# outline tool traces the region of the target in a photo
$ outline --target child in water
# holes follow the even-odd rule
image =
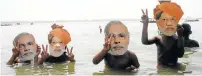
[[[148,39],[148,30],[147,32],[148,24],[148,14],[147,9],[145,13],[142,9],[143,16],[142,14],[142,18],[143,23],[142,38],[142,43],[146,45],[156,44],[157,48],[157,54],[158,66],[164,66],[173,67],[178,65],[177,63],[178,59],[184,55],[184,44],[183,31],[183,27],[181,26],[177,26],[179,21],[181,18],[183,14],[183,12],[179,5],[178,5],[175,3],[170,2],[166,2],[157,6],[154,11],[154,17],[156,20],[156,21],[158,28],[162,34],[160,36],[156,36],[151,39]],[[177,31],[177,35],[175,34]]]
[[[48,51],[48,45],[46,45],[46,48],[42,45],[43,50],[41,54],[41,58],[38,63],[41,64],[44,62],[55,63],[59,63],[69,61],[74,62],[75,60],[74,61],[74,56],[72,52],[73,48],[73,47],[69,50],[67,47],[67,45],[71,40],[69,32],[66,30],[62,28],[65,26],[61,26],[54,24],[52,26],[52,30],[50,32],[48,36],[49,48],[49,54]]]

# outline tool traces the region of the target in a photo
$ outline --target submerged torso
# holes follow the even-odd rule
[[[66,52],[64,52],[60,57],[56,57],[50,56],[45,60],[45,62],[54,63],[59,63],[64,62],[68,60],[68,55],[67,57]]]
[[[131,56],[129,51],[127,51],[124,55],[116,56],[110,55],[112,54],[107,53],[105,57],[105,65],[110,68],[115,69],[126,69],[124,68],[128,67],[132,65],[131,58],[130,59]]]
[[[157,44],[156,42],[157,50],[158,64],[169,65],[176,65],[178,60],[178,57],[176,51],[178,51],[177,42],[177,38],[175,37],[171,37],[169,38],[164,39],[164,38],[158,40]]]

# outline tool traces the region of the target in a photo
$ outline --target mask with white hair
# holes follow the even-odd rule
[[[111,36],[111,44],[110,42],[111,47],[109,51],[108,52],[109,54],[114,55],[123,55],[127,52],[129,41],[129,33],[127,27],[120,21],[111,21],[106,25],[105,30],[105,34],[107,38],[106,39],[109,39]],[[106,41],[108,40],[104,40]]]
[[[28,33],[22,33],[17,36],[16,37],[14,40],[14,46],[20,48],[20,53],[18,57],[20,60],[20,62],[31,60],[34,60],[34,57],[38,54],[36,53],[37,49],[37,44],[35,42],[34,36]]]
[[[65,51],[65,45],[61,39],[57,37],[53,37],[51,42],[50,43],[49,47],[50,45],[49,50],[50,55],[54,57],[58,57],[62,55]]]

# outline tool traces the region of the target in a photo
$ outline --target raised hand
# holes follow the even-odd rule
[[[41,47],[37,45],[36,56],[34,58],[34,64],[36,64],[37,66],[39,59],[39,55],[41,51]]]
[[[48,50],[47,52],[48,48],[48,46],[47,44],[45,49],[43,44],[42,46],[43,52],[42,50],[41,57],[42,59],[46,59],[49,55]]]
[[[142,20],[143,25],[144,24],[148,24],[148,12],[146,8],[146,14],[142,8],[142,14],[143,14],[141,18]]]
[[[109,37],[105,37],[105,44],[103,44],[103,48],[93,59],[93,63],[96,64],[100,63],[104,58],[106,54],[111,48],[112,36],[113,38],[114,34],[110,34],[110,35],[107,36]]]
[[[183,33],[184,29],[181,25],[177,25],[177,32],[178,36],[183,37]]]
[[[69,60],[71,61],[75,61],[74,58],[74,54],[72,53],[73,47],[71,47],[70,52],[67,46],[67,55]]]
[[[36,50],[37,55],[35,56],[38,56],[39,55],[41,51],[41,47],[37,45],[37,52]]]
[[[18,44],[16,44],[12,50],[13,56],[18,57],[20,52],[20,45]]]
[[[105,42],[104,47],[103,49],[107,51],[109,51],[111,47],[110,43],[111,44],[113,34],[111,34],[109,39],[107,36],[107,41]]]
[[[20,53],[20,46],[14,42],[14,44],[15,44],[13,49],[12,50],[13,55],[12,56],[7,63],[7,65],[11,65],[16,62],[20,62],[19,58],[18,57]]]

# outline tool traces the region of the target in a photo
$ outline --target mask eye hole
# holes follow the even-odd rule
[[[116,36],[114,34],[110,34],[108,36],[109,39],[111,35],[112,35],[112,37]]]
[[[31,42],[29,42],[28,45],[33,45],[33,43]]]
[[[126,35],[122,33],[118,35],[121,37],[125,37]]]

